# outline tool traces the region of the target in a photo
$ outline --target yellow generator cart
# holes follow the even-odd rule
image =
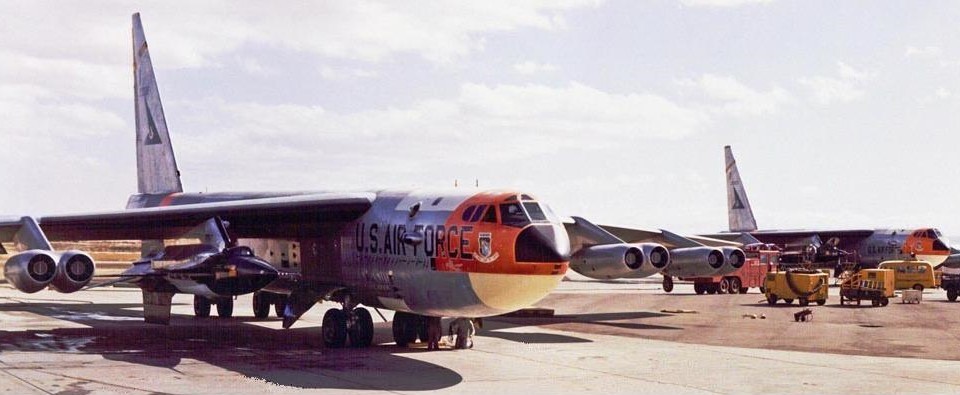
[[[780,298],[787,304],[791,304],[796,298],[801,306],[805,306],[814,301],[819,305],[825,304],[828,297],[828,283],[829,275],[819,271],[801,270],[793,270],[767,273],[764,284],[764,292],[769,305],[775,305]]]
[[[863,269],[858,273],[841,282],[840,297],[841,306],[848,302],[856,301],[857,306],[861,304],[861,300],[870,300],[874,307],[880,306],[881,307],[887,306],[890,298],[894,296],[895,284],[895,280],[894,271],[890,269]]]

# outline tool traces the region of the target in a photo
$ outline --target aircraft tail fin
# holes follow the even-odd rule
[[[730,146],[724,146],[727,188],[728,212],[729,230],[733,232],[748,232],[757,230],[757,225],[748,199],[740,177],[732,151]]]
[[[140,194],[163,194],[183,191],[181,181],[167,127],[154,72],[139,13],[132,15],[132,30],[136,134],[138,182],[138,190]]]

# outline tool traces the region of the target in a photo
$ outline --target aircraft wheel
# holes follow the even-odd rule
[[[730,294],[741,293],[745,293],[745,290],[741,288],[741,280],[736,277],[732,277],[728,279],[729,285],[729,292]]]
[[[288,296],[284,295],[281,295],[278,301],[274,303],[274,307],[275,313],[277,317],[283,317],[286,307],[288,299]]]
[[[951,289],[947,290],[947,297],[950,302],[956,302],[958,297],[958,291],[956,290]]]
[[[205,318],[210,316],[211,308],[211,304],[210,300],[205,297],[198,295],[194,295],[194,300],[193,304],[194,308],[194,312],[196,317]]]
[[[269,300],[262,292],[258,291],[253,293],[253,306],[254,316],[259,319],[263,319],[268,317],[270,312],[270,305]]]
[[[798,304],[801,306],[808,306],[809,304],[809,300],[805,298],[800,298],[802,299],[798,299]]]
[[[722,278],[719,283],[718,286],[717,290],[717,294],[726,294],[731,290],[731,286],[728,278]]]
[[[664,291],[668,293],[672,292],[672,291],[674,287],[674,283],[671,276],[663,276],[663,280],[662,285]]]
[[[767,300],[768,304],[773,305],[777,304],[778,296],[774,294],[770,294],[769,296],[768,294]]]
[[[396,344],[401,347],[406,347],[407,345],[416,341],[418,335],[417,331],[419,324],[418,316],[409,313],[401,312],[396,312],[393,319],[392,328],[393,336]]]
[[[340,309],[329,309],[324,315],[321,328],[324,345],[329,348],[339,348],[344,346],[347,337],[346,318],[346,314]]]
[[[374,330],[372,317],[368,310],[364,308],[356,308],[352,311],[356,318],[354,325],[348,332],[351,345],[356,348],[363,347],[367,347],[371,345],[373,340]]]
[[[701,295],[705,293],[706,293],[706,291],[705,286],[701,283],[695,283],[694,286],[694,290],[697,295]]]
[[[217,313],[220,318],[228,318],[232,317],[234,305],[233,299],[224,299],[216,302],[217,309]]]

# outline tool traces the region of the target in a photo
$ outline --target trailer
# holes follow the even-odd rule
[[[744,265],[736,271],[726,276],[694,277],[679,277],[680,280],[693,282],[695,293],[699,295],[706,294],[733,294],[737,293],[744,294],[751,288],[759,288],[761,293],[764,293],[763,286],[765,275],[776,268],[779,262],[779,251],[773,250],[744,248],[746,259]],[[664,291],[671,292],[673,283],[672,278],[664,275]]]
[[[890,269],[864,269],[842,282],[840,292],[840,304],[843,305],[847,302],[855,302],[859,306],[862,300],[870,300],[873,307],[884,307],[888,305],[889,299],[894,296],[895,282],[894,271]]]

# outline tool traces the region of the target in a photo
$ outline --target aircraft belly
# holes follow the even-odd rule
[[[209,297],[218,297],[218,295],[205,285],[196,282],[191,280],[170,279],[169,282],[179,290],[184,293]]]

